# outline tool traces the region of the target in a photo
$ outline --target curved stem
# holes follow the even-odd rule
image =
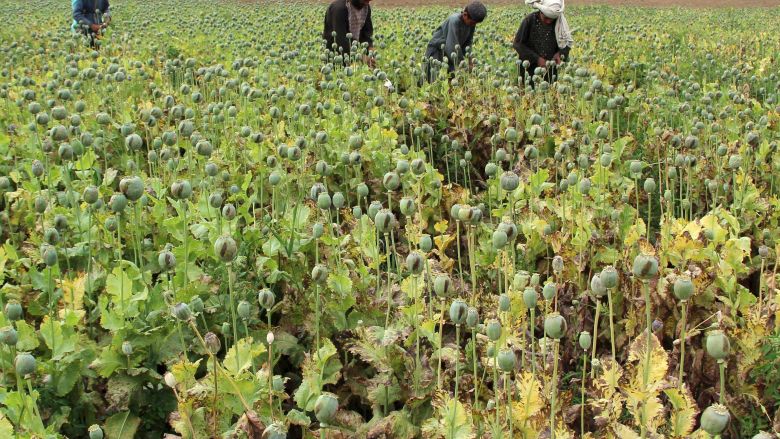
[[[682,389],[683,383],[685,354],[686,336],[687,305],[687,301],[682,301],[681,305],[682,309],[681,325],[680,346],[680,355],[679,370],[678,385],[680,389]]]
[[[555,439],[555,423],[554,425],[555,408],[557,389],[557,377],[558,365],[559,345],[560,341],[556,339],[554,342],[554,353],[553,374],[551,384],[551,399],[550,422],[550,438]]]
[[[591,364],[596,357],[597,346],[598,334],[598,325],[600,313],[600,301],[597,297],[596,302],[596,309],[594,317],[593,343],[591,357]],[[591,367],[591,377],[595,377],[595,370]]]
[[[608,299],[609,312],[610,334],[612,359],[612,360],[616,362],[615,335],[614,337],[614,317],[612,293],[612,289],[607,289]]]
[[[453,411],[451,420],[450,431],[450,437],[455,437],[454,433],[455,431],[455,420],[457,416],[458,399],[459,373],[460,342],[460,324],[456,324],[456,345],[455,380],[455,384],[453,404]]]
[[[587,350],[583,354],[583,365],[581,383],[581,401],[580,420],[581,438],[584,437],[585,425],[585,383],[586,379],[587,359]]]
[[[719,367],[720,381],[720,389],[719,402],[721,405],[725,405],[725,369],[726,365],[724,360],[718,360]]]

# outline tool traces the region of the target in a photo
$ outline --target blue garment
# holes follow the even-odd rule
[[[106,19],[101,17],[106,17],[110,15],[109,8],[109,4],[108,0],[71,0],[72,4],[72,15],[73,17],[72,30],[75,31],[81,26],[87,27],[92,24],[100,24],[106,21]],[[95,12],[99,10],[99,14]]]

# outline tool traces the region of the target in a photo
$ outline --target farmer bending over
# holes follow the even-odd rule
[[[373,50],[373,26],[371,13],[370,0],[335,0],[328,7],[325,15],[323,37],[326,42],[328,49],[334,52],[339,52],[343,55],[350,54],[353,41],[367,44],[369,53]],[[374,66],[374,57],[364,56],[364,60],[372,67]]]
[[[111,20],[108,0],[72,0],[72,10],[73,22],[71,27],[73,32],[79,31],[89,37],[91,46],[95,46],[95,40],[98,36],[101,30],[106,28],[109,24]]]
[[[525,17],[515,37],[513,45],[520,58],[527,66],[523,72],[523,79],[533,77],[536,68],[547,68],[542,78],[550,83],[554,81],[557,74],[557,66],[568,57],[573,40],[564,13],[564,0],[525,0],[526,4],[538,10]],[[547,61],[554,61],[554,65],[547,67]],[[532,80],[531,85],[535,86]]]
[[[432,65],[434,60],[442,62],[445,55],[448,59],[448,70],[451,75],[459,63],[463,59],[467,49],[472,45],[476,25],[484,20],[487,14],[486,8],[480,1],[474,1],[466,6],[462,12],[453,14],[447,18],[433,34],[432,38],[428,44],[425,56],[427,63],[426,69],[428,80],[433,81],[437,71]]]

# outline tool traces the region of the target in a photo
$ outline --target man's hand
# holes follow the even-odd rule
[[[376,59],[374,57],[368,56],[367,55],[363,57],[364,62],[366,63],[369,68],[375,68],[376,63]]]
[[[537,66],[545,69],[547,61],[545,58],[541,57],[539,57],[537,61]]]
[[[90,24],[89,27],[91,31],[97,33],[101,29],[101,25],[95,24]]]
[[[556,64],[556,65],[560,65],[562,61],[560,52],[559,52],[555,54],[553,58]]]

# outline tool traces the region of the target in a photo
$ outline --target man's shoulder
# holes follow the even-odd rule
[[[537,15],[538,14],[537,10],[526,15],[523,20],[524,22],[528,22],[532,21]]]
[[[346,9],[346,4],[345,0],[334,0],[329,4],[328,9],[329,10],[337,10]]]

